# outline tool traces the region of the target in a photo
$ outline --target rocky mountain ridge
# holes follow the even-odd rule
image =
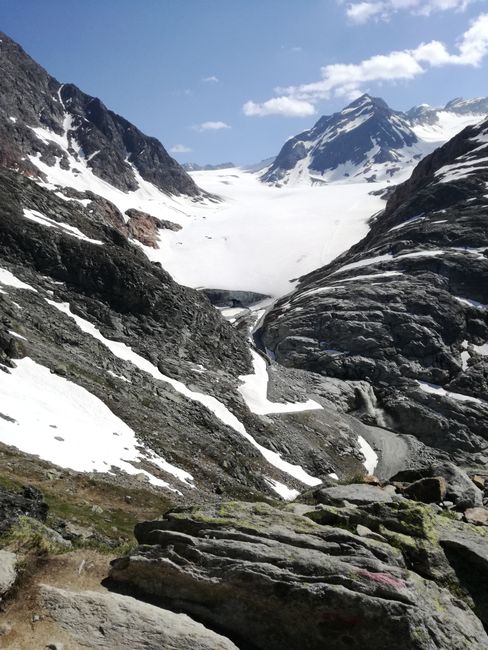
[[[406,112],[394,111],[381,99],[365,94],[340,111],[330,116],[324,116],[310,129],[288,140],[270,167],[261,177],[264,182],[278,184],[381,181],[388,180],[404,180],[416,165],[418,161],[469,123],[475,123],[488,113],[488,99],[482,98],[471,100],[455,99],[440,109],[425,105],[415,107]]]
[[[488,442],[485,435],[488,404],[485,384],[487,327],[486,308],[487,238],[486,227],[488,170],[486,160],[488,121],[474,127],[470,127],[421,162],[408,181],[398,187],[389,199],[385,210],[373,219],[370,232],[362,241],[329,265],[302,278],[297,290],[279,301],[265,318],[260,336],[264,345],[280,363],[348,381],[365,380],[373,387],[379,412],[371,411],[373,421],[382,420],[391,429],[414,435],[431,447],[448,453],[459,462],[487,463]]]
[[[158,140],[147,136],[125,119],[106,108],[98,98],[88,96],[72,84],[61,84],[26,54],[22,48],[5,34],[0,31],[0,164],[35,177],[43,177],[42,163],[81,175],[85,167],[96,177],[123,191],[135,191],[138,187],[137,175],[166,193],[199,197],[202,193],[176,161],[172,159]]]

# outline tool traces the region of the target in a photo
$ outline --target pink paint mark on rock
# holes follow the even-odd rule
[[[364,577],[368,578],[378,583],[397,588],[406,588],[406,581],[402,580],[385,573],[374,573],[367,571],[361,571],[360,574]]]

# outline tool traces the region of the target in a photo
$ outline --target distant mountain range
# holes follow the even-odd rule
[[[393,110],[381,99],[365,94],[336,114],[321,117],[313,127],[288,140],[273,163],[262,176],[262,181],[273,184],[318,183],[358,181],[382,181],[395,178],[395,183],[404,180],[420,160],[465,127],[481,120],[488,112],[488,97],[466,100],[458,98],[451,101],[442,108],[435,108],[425,104],[413,108],[406,113]]]
[[[182,166],[185,170],[189,172],[196,171],[217,171],[217,170],[233,168],[235,167],[234,163],[228,162],[212,165],[213,164],[200,165],[196,163],[189,162],[187,163],[183,163]]]

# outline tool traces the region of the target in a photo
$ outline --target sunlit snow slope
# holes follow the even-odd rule
[[[290,281],[329,262],[363,237],[368,231],[367,221],[370,216],[384,207],[384,201],[370,193],[384,185],[369,183],[316,187],[300,186],[277,188],[261,183],[256,175],[237,169],[232,170],[195,172],[192,176],[199,186],[222,197],[222,203],[193,208],[193,215],[179,232],[163,231],[159,250],[145,249],[152,260],[160,261],[179,283],[189,286],[254,291],[275,296],[288,292],[293,286]]]

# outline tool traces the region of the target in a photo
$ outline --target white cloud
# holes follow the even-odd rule
[[[193,129],[200,132],[209,131],[215,131],[219,130],[230,129],[230,125],[225,122],[221,121],[207,121],[193,127]]]
[[[403,10],[419,15],[428,16],[435,12],[448,10],[463,11],[471,4],[479,0],[375,0],[371,1],[350,2],[346,5],[346,15],[353,22],[357,24],[363,24],[372,19],[388,20],[392,14],[396,13]],[[339,1],[343,4],[343,0]]]
[[[192,149],[182,144],[177,144],[172,147],[171,146],[170,152],[175,154],[180,153],[188,153],[192,152]]]
[[[365,23],[372,18],[382,14],[384,10],[384,2],[359,2],[349,5],[347,8],[346,13],[349,19],[353,22],[359,24]]]
[[[219,78],[217,76],[213,75],[207,77],[205,77],[200,80],[204,83],[210,83],[210,84],[219,82]]]
[[[259,104],[249,100],[243,107],[244,113],[249,116],[261,116],[275,114],[290,116],[301,116],[312,115],[315,111],[315,105],[318,101],[335,96],[355,98],[364,90],[365,85],[375,82],[409,81],[427,72],[429,68],[450,65],[479,66],[488,52],[488,14],[481,14],[458,40],[455,53],[450,53],[442,42],[436,41],[420,44],[417,48],[376,55],[355,64],[331,64],[321,68],[321,77],[318,81],[301,85],[274,89],[280,95]],[[403,0],[403,4],[414,2],[416,0]],[[396,0],[398,4],[402,1]]]
[[[308,101],[293,98],[291,97],[283,96],[271,99],[261,104],[250,101],[246,102],[243,107],[243,111],[246,116],[256,116],[279,115],[290,117],[304,117],[314,115],[316,110],[313,104]]]

